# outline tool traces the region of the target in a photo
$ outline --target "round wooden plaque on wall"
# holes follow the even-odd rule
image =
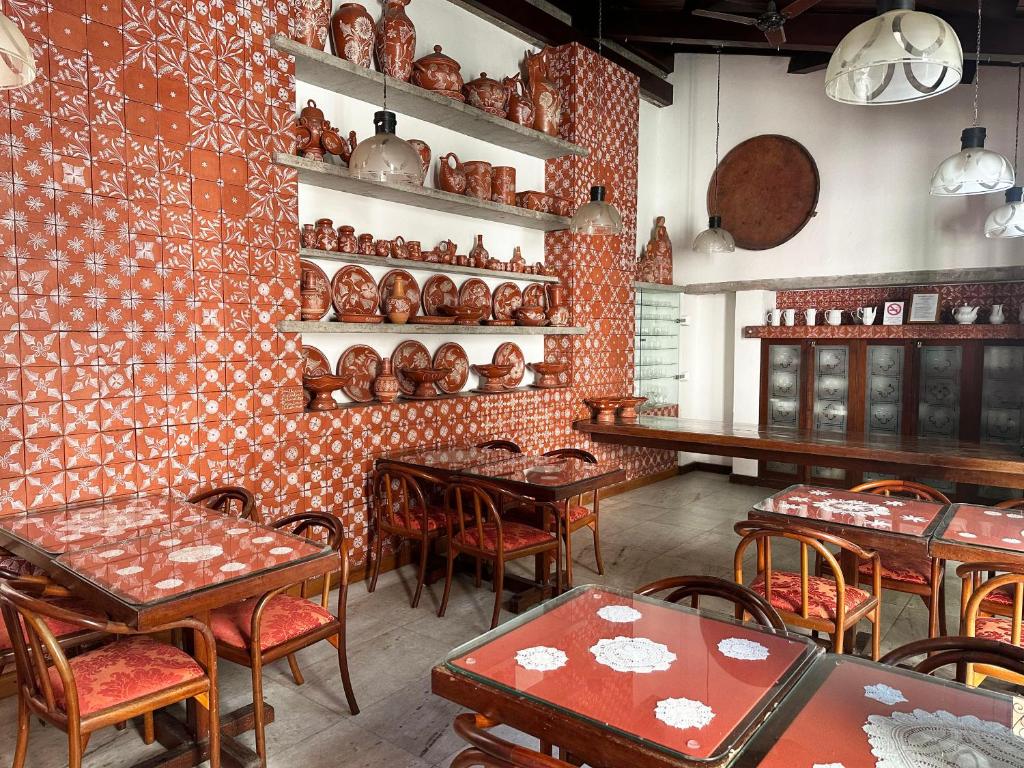
[[[815,162],[804,146],[787,136],[766,134],[751,138],[734,147],[720,162],[708,188],[708,210],[722,215],[722,227],[733,235],[737,247],[748,250],[763,250],[777,247],[794,237],[815,214],[819,191],[819,176]],[[718,205],[714,202],[716,176],[718,181]]]

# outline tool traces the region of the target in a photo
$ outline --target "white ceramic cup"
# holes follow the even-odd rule
[[[796,319],[796,309],[785,309],[782,314],[783,314],[783,321],[786,326],[794,326]]]
[[[817,314],[817,309],[811,308],[804,311],[806,326],[813,326],[816,324]]]
[[[839,326],[842,322],[842,311],[835,309],[825,310],[825,319],[828,324],[834,326]]]
[[[778,309],[767,310],[766,317],[766,324],[773,326],[778,326],[781,324],[782,310]]]

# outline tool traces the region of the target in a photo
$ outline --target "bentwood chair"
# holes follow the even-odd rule
[[[554,556],[557,594],[562,592],[561,543],[561,515],[552,506],[509,491],[497,484],[478,480],[453,480],[447,484],[445,493],[447,513],[446,520],[448,543],[446,579],[442,601],[438,613],[439,617],[444,617],[452,585],[455,560],[459,554],[466,554],[477,559],[490,561],[493,565],[493,584],[495,596],[491,628],[497,627],[501,606],[505,563],[511,560],[550,553]],[[518,507],[537,507],[543,519],[549,515],[553,520],[555,531],[503,519],[499,510],[504,503]],[[478,567],[477,582],[478,587],[480,573]]]
[[[1020,565],[995,562],[964,563],[957,568],[956,575],[962,579],[961,606],[961,634],[1002,643],[1017,647],[1022,646],[1022,615],[1024,611],[1024,570]],[[978,664],[968,671],[966,682],[970,685],[978,685],[987,676],[997,677],[1017,685],[1024,685],[1024,677],[984,664]],[[984,606],[996,591],[1008,591],[1011,597],[1011,603],[1008,607],[1008,615],[985,615]],[[983,578],[989,572],[999,572],[995,577]]]
[[[341,678],[349,709],[354,716],[359,712],[352,688],[346,655],[346,610],[349,579],[349,562],[342,524],[336,517],[323,513],[306,512],[289,516],[269,524],[274,529],[288,528],[293,534],[326,541],[339,555],[339,584],[337,613],[333,614],[329,611],[330,579],[325,577],[319,604],[288,592],[294,585],[272,590],[257,598],[252,598],[212,611],[210,624],[219,656],[251,669],[252,677],[256,748],[262,762],[266,764],[265,721],[262,675],[263,667],[323,640],[329,640],[336,645]]]
[[[505,439],[495,439],[482,442],[475,447],[485,449],[494,449],[505,450],[515,454],[521,454],[522,450],[520,446],[513,441]]]
[[[220,486],[194,495],[188,498],[188,502],[205,506],[229,516],[250,520],[263,525],[263,518],[261,513],[257,508],[254,494],[249,490],[239,486]]]
[[[689,598],[691,607],[698,610],[700,597],[709,597],[724,600],[734,605],[736,618],[740,619],[748,617],[755,623],[768,629],[785,630],[786,626],[778,611],[761,595],[742,584],[711,576],[699,575],[687,575],[667,578],[649,583],[634,590],[635,594],[649,596],[669,590],[673,590],[661,599],[667,602],[678,603]]]
[[[756,577],[748,587],[763,596],[778,612],[787,626],[793,626],[829,634],[835,654],[843,654],[845,647],[845,634],[864,618],[872,623],[872,659],[878,659],[880,641],[881,581],[878,555],[837,536],[789,523],[744,521],[736,524],[733,529],[742,537],[734,557],[735,581],[744,585],[743,568],[744,555],[751,544],[756,544]],[[847,584],[842,567],[828,546],[836,547],[840,556],[846,555],[859,563],[866,561],[871,565],[872,593],[867,592],[854,585]],[[799,551],[799,572],[775,570],[773,562],[773,541],[797,543]],[[822,571],[832,575],[811,575],[809,552],[814,553],[822,565]]]
[[[583,504],[583,494],[559,503],[559,507],[565,516],[563,523],[563,537],[565,544],[566,570],[566,583],[570,588],[573,584],[572,533],[586,527],[592,529],[596,565],[599,575],[605,574],[600,544],[599,523],[599,492],[595,489],[592,495],[592,506],[588,507]],[[598,464],[597,458],[591,452],[578,448],[564,448],[545,452],[543,456],[575,458],[590,464]]]
[[[471,713],[464,713],[456,716],[453,727],[457,734],[471,746],[457,755],[451,763],[451,768],[474,768],[478,766],[485,768],[574,768],[572,764],[509,742],[493,735],[487,730],[499,724],[479,714]]]
[[[980,613],[987,615],[999,615],[1009,617],[1013,615],[1013,590],[1011,584],[990,593],[982,603]],[[1010,510],[1014,512],[1024,511],[1024,498],[1018,498],[1005,500],[996,504],[995,509]],[[997,574],[993,571],[988,574],[990,579]]]
[[[13,646],[18,682],[18,731],[13,762],[14,768],[24,768],[32,714],[68,734],[68,767],[80,768],[92,732],[191,698],[212,714],[209,720],[210,768],[220,768],[220,740],[216,656],[213,637],[207,625],[192,619],[171,622],[142,633],[123,625],[81,614],[36,598],[15,588],[10,582],[0,582],[0,608]],[[54,622],[124,638],[69,659],[51,628]],[[193,631],[205,647],[204,660],[196,659],[171,644],[160,642],[149,636],[177,629]]]
[[[932,583],[932,559],[926,556],[910,557],[893,551],[879,550],[882,573],[882,589],[919,596],[929,608],[929,626],[938,626],[940,636],[947,633],[947,623],[945,605],[945,562],[940,560],[937,581]],[[925,484],[903,480],[878,480],[854,486],[851,491],[947,504],[952,502],[939,491]],[[859,575],[860,584],[869,583],[870,575],[866,564],[861,564]],[[938,592],[938,617],[931,616],[932,596],[934,591]]]
[[[410,606],[416,608],[420,600],[426,578],[427,562],[433,543],[447,532],[445,508],[431,503],[423,490],[429,491],[443,486],[443,480],[428,472],[383,461],[374,471],[370,487],[370,504],[375,526],[375,535],[372,576],[368,591],[372,593],[376,587],[381,568],[384,537],[391,536],[416,542],[419,546],[419,562],[417,584]]]
[[[956,665],[956,681],[966,683],[970,665],[982,665],[986,667],[997,668],[1008,674],[1024,679],[1024,649],[997,641],[975,637],[955,636],[942,636],[912,642],[891,651],[880,659],[881,664],[897,665],[909,659],[924,655],[923,660],[908,668],[923,674],[932,674],[937,670],[950,665]]]

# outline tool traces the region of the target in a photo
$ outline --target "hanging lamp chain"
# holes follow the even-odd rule
[[[599,56],[603,54],[603,0],[599,0],[598,7],[598,50]]]
[[[973,116],[973,127],[977,127],[979,116],[979,101],[980,85],[981,63],[981,45],[982,23],[982,10],[983,0],[978,0],[977,22],[976,43],[976,59],[974,91]]]
[[[721,83],[721,49],[719,48],[717,52],[716,101],[716,120],[715,151],[715,167],[713,172],[714,184],[714,200],[715,208],[714,215],[719,215],[719,180],[717,171],[719,162],[720,124],[720,105]]]
[[[1024,65],[1018,63],[1017,103],[1016,122],[1014,152],[1014,170],[1019,175],[1019,155],[1020,135],[1021,113],[1021,97],[1022,69]]]

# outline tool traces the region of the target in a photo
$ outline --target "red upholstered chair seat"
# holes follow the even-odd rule
[[[1012,620],[1005,617],[979,617],[975,623],[975,637],[982,638],[1002,642],[1010,644],[1012,639]]]
[[[82,626],[57,619],[44,617],[44,621],[54,635],[59,638],[80,632],[86,631]],[[12,645],[6,622],[0,620],[0,652],[11,650]],[[71,601],[63,600],[54,600],[54,604],[82,614],[80,606]]]
[[[159,642],[147,636],[134,636],[82,654],[68,660],[77,688],[80,713],[85,716],[153,694],[174,686],[204,677],[205,673],[202,667],[185,652],[169,644]],[[56,670],[51,667],[48,672],[58,706],[66,710],[66,701],[62,682]]]
[[[555,534],[532,526],[508,521],[502,522],[503,552],[509,552],[550,542],[554,539]],[[483,536],[484,541],[482,547],[478,542],[477,529],[467,523],[465,534],[456,534],[456,538],[462,543],[488,551],[497,552],[497,536],[495,524],[489,523],[482,526]]]
[[[826,577],[810,576],[808,580],[808,615],[815,618],[826,619],[834,622],[836,618],[837,589],[835,581]],[[778,610],[800,614],[802,603],[801,580],[799,573],[773,571],[771,604]],[[869,593],[854,586],[847,585],[845,589],[846,611],[852,611],[872,597]],[[762,573],[751,583],[750,588],[759,594],[765,596],[764,577]]]
[[[264,651],[332,622],[336,618],[319,604],[297,596],[283,594],[273,597],[264,610],[260,626],[260,647]],[[217,641],[236,648],[247,649],[251,638],[251,623],[257,600],[254,598],[212,611],[210,626]]]
[[[983,603],[990,603],[1011,608],[1013,604],[1014,590],[1013,585],[1006,585],[990,592],[985,598]]]
[[[428,505],[426,513],[427,515],[426,528],[428,532],[445,528],[447,515],[444,507],[440,506]],[[418,508],[410,511],[411,530],[420,531],[422,527],[423,512]],[[397,514],[393,519],[393,523],[399,527],[404,527],[404,518],[402,514]]]
[[[568,517],[570,522],[575,522],[593,513],[592,510],[585,506],[579,505],[575,505],[570,508]]]
[[[931,580],[931,564],[927,557],[918,558],[902,556],[882,550],[878,550],[881,563],[881,577],[887,579],[899,582],[925,585]],[[859,571],[862,576],[870,577],[873,565],[869,562],[860,563]]]
[[[33,565],[23,558],[12,553],[0,546],[0,571],[3,571],[20,576],[37,575],[41,573],[40,569]]]

